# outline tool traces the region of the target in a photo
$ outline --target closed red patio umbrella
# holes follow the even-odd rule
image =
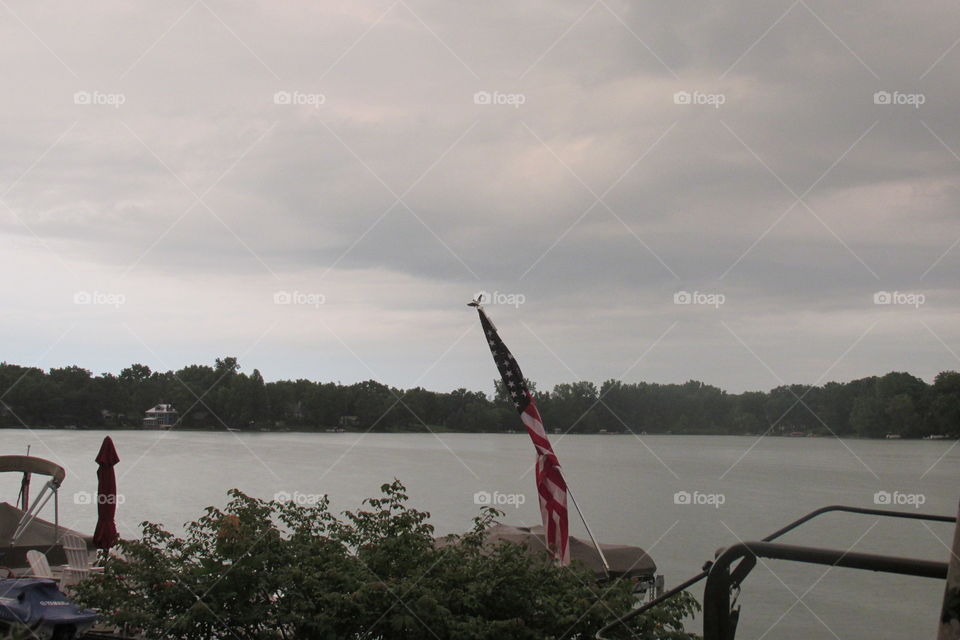
[[[97,500],[98,520],[93,538],[94,547],[100,549],[108,549],[112,547],[119,537],[114,519],[116,513],[117,489],[114,465],[120,461],[111,438],[107,435],[104,439],[95,461],[99,464]]]

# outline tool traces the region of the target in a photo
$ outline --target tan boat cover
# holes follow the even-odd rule
[[[638,547],[626,545],[600,544],[609,565],[611,575],[615,577],[632,577],[653,576],[656,571],[656,564],[645,551]],[[484,543],[484,547],[492,547],[502,543],[525,544],[530,553],[547,555],[544,531],[542,526],[527,527],[506,525],[501,523],[496,523],[488,529]],[[571,562],[580,562],[595,573],[598,579],[606,576],[601,559],[596,549],[591,541],[569,536]],[[439,545],[445,545],[446,541],[440,540]]]
[[[63,551],[62,542],[57,541],[57,529],[54,523],[39,518],[33,519],[14,546],[10,541],[24,512],[11,504],[0,501],[0,566],[19,568],[28,566],[26,559],[26,552],[32,549],[38,550],[46,554],[50,565],[66,564],[66,557]],[[62,540],[63,533],[73,533],[81,537],[87,544],[88,548],[92,548],[92,537],[60,526],[59,531]]]

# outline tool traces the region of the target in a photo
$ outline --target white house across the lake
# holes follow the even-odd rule
[[[178,421],[178,413],[172,404],[159,404],[154,407],[146,411],[143,421],[144,428],[163,429],[169,429]]]

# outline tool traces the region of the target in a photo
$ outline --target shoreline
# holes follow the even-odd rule
[[[129,432],[141,433],[147,432],[214,433],[257,435],[283,434],[287,433],[324,435],[367,434],[418,435],[431,434],[457,435],[461,434],[492,435],[528,435],[523,431],[469,431],[440,428],[402,431],[378,430],[340,430],[293,427],[281,429],[235,429],[191,427],[184,427],[168,429],[144,428],[34,426],[33,426],[12,425],[0,426],[0,430],[49,431],[88,431],[118,433]],[[748,433],[741,434],[731,433],[658,433],[621,431],[623,432],[563,433],[551,433],[547,435],[564,437],[577,436],[623,436],[646,437],[656,436],[699,437],[735,437],[801,439],[811,438],[824,439],[841,439],[883,441],[926,441],[955,442],[960,439],[943,436],[929,437],[867,437],[854,434],[807,434],[801,435],[781,433],[762,434]]]

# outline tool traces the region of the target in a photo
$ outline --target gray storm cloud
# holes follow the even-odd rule
[[[305,377],[346,381],[374,377],[398,386],[489,388],[492,375],[462,303],[480,289],[524,296],[524,304],[490,309],[541,388],[576,377],[680,381],[695,377],[734,391],[818,380],[826,371],[837,380],[904,369],[926,378],[957,365],[958,187],[958,8],[952,3],[733,2],[720,5],[625,3],[489,3],[476,6],[404,1],[314,6],[204,2],[133,8],[118,2],[78,8],[55,3],[9,3],[0,31],[6,93],[0,130],[0,232],[7,310],[0,324],[11,345],[7,361],[116,370],[136,360],[164,369],[232,353],[270,378]],[[924,292],[923,308],[873,304],[877,291]],[[123,292],[121,309],[74,304],[77,291]],[[676,292],[722,293],[720,309],[674,303]],[[276,291],[323,294],[321,307],[274,304]]]

